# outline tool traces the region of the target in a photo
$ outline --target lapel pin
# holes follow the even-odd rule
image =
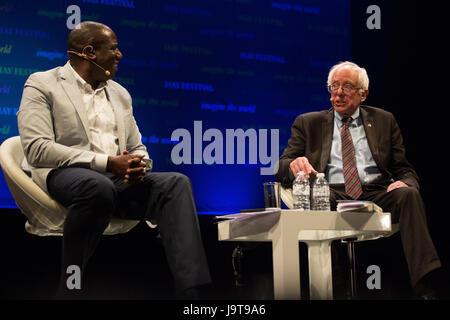
[[[369,122],[368,127],[372,127],[372,126]]]

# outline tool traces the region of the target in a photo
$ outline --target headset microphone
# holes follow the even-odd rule
[[[70,50],[66,52],[75,54],[80,57],[85,59],[92,63],[101,69],[105,72],[105,75],[109,77],[111,74],[111,72],[110,71],[105,69],[99,65],[95,62],[88,58],[87,58],[86,54]]]

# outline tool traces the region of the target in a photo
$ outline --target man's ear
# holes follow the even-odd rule
[[[365,101],[369,93],[369,90],[364,90],[361,94],[361,102]]]
[[[82,55],[83,53],[85,57],[89,59],[95,59],[96,57],[94,47],[91,45],[86,45],[82,50]]]

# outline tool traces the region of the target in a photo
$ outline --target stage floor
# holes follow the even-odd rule
[[[91,260],[85,276],[88,284],[83,299],[166,300],[174,299],[172,279],[165,258],[163,249],[157,237],[157,230],[150,229],[143,222],[128,233],[114,236],[104,236]],[[0,238],[2,257],[0,268],[2,283],[0,287],[0,299],[27,300],[54,299],[59,276],[61,241],[61,237],[40,237],[28,234],[24,230],[25,217],[16,209],[0,209],[0,217],[3,228]],[[236,287],[232,264],[232,252],[238,243],[230,242],[218,242],[217,237],[217,229],[213,215],[199,215],[201,230],[213,280],[213,286],[210,298],[216,300],[273,300],[272,256],[270,243],[252,243],[244,246],[244,254],[242,262],[242,285]],[[356,244],[358,287],[358,298],[364,300],[406,300],[413,298],[406,271],[407,267],[401,249],[400,236],[396,234],[390,238]],[[343,267],[333,269],[334,297],[337,301],[347,299],[347,283],[345,261],[340,260]],[[381,289],[368,290],[366,286],[366,280],[370,275],[366,273],[367,266],[376,264],[381,268]],[[308,299],[307,281],[307,255],[306,246],[301,243],[300,250],[301,263],[302,299]],[[449,285],[447,278],[442,284],[443,298],[449,299],[448,290]],[[345,253],[345,248],[338,242],[333,245],[340,251]]]

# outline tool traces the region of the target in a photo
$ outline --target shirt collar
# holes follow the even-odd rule
[[[334,109],[334,115],[336,120],[338,120],[338,122],[337,122],[339,126],[343,126],[343,122],[342,121],[343,117],[337,112]],[[354,120],[359,118],[360,114],[360,110],[359,105],[355,112],[351,115],[352,121],[353,122]]]
[[[87,83],[73,68],[69,61],[68,66],[69,64],[69,68],[72,72],[80,88],[86,92],[91,93],[99,91],[104,89],[107,85],[107,83],[105,82],[101,82],[97,88],[96,90],[93,90],[90,84]]]

